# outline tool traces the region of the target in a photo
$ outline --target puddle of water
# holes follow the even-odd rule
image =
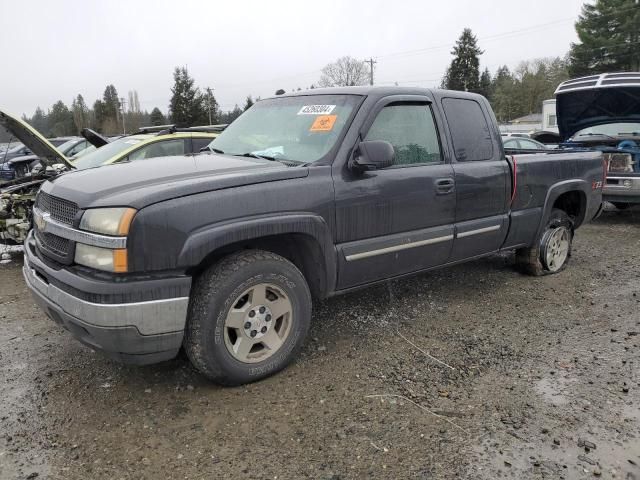
[[[538,394],[542,396],[545,401],[554,405],[566,405],[571,399],[570,391],[574,388],[573,384],[577,382],[577,378],[565,377],[547,377],[542,379],[535,384],[534,389]]]
[[[477,451],[484,462],[483,467],[478,468],[480,478],[498,478],[502,477],[527,478],[538,475],[544,476],[551,474],[554,479],[556,475],[562,475],[565,479],[582,478],[587,474],[591,475],[598,470],[604,478],[640,479],[640,438],[622,433],[619,438],[603,440],[606,433],[601,431],[594,434],[586,433],[582,436],[577,435],[574,440],[563,437],[559,446],[554,445],[547,436],[545,443],[535,443],[524,441],[518,441],[502,433],[486,440]],[[596,444],[596,448],[587,453],[583,447],[578,447],[577,438],[584,438]]]

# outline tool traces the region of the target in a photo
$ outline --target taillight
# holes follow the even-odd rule
[[[633,173],[633,168],[634,162],[631,154],[627,153],[604,153],[603,158],[606,163],[606,169],[610,173]]]

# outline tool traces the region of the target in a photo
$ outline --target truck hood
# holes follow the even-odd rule
[[[640,87],[636,86],[630,87],[621,87],[617,86],[579,90],[564,93],[556,91],[556,109],[559,132],[563,140],[567,140],[580,130],[599,125],[613,123],[640,123]]]
[[[74,168],[67,158],[44,137],[39,132],[22,120],[0,110],[0,125],[2,126],[14,136],[18,139],[47,165],[52,166],[56,164],[63,164],[70,169]]]
[[[280,163],[261,159],[245,158],[209,153],[195,155],[157,158],[150,162],[142,160],[129,163],[117,164],[66,173],[46,182],[41,191],[75,202],[81,209],[100,207],[128,206],[138,209],[162,201],[209,191],[246,185],[304,177],[308,175],[308,167],[288,167]]]

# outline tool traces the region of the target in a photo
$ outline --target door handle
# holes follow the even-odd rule
[[[455,182],[453,178],[440,178],[435,181],[436,187],[436,194],[449,194],[454,192],[455,188]]]

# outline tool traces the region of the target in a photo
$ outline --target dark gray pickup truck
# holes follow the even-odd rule
[[[211,152],[177,158],[156,159],[152,170],[142,161],[65,174],[44,184],[36,199],[33,229],[25,245],[24,278],[47,314],[82,342],[121,361],[143,364],[174,358],[183,346],[192,363],[211,380],[230,385],[258,380],[281,369],[293,359],[303,343],[311,321],[312,297],[324,298],[386,280],[470,260],[504,250],[516,250],[517,265],[535,276],[562,270],[570,255],[574,230],[600,213],[604,170],[601,152],[549,153],[506,157],[491,107],[483,97],[466,93],[426,89],[354,87],[305,92],[259,101],[210,144]]]

